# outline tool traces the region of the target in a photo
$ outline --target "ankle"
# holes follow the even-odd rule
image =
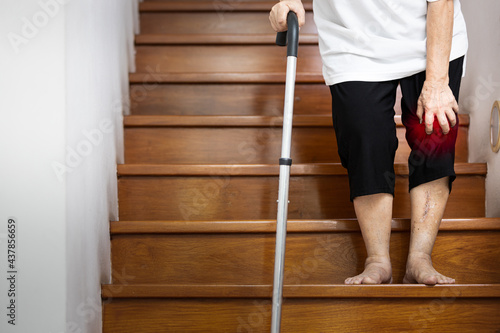
[[[423,260],[427,261],[432,262],[431,254],[425,252],[415,251],[411,251],[408,255],[408,262],[415,261],[421,261]]]
[[[388,254],[386,255],[371,255],[366,258],[365,263],[365,267],[370,264],[374,264],[391,265],[391,261],[389,256]]]

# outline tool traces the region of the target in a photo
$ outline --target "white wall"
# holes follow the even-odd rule
[[[64,160],[65,126],[65,97],[64,14],[59,15],[44,26],[44,16],[35,16],[39,28],[33,25],[33,17],[41,10],[35,1],[3,0],[0,11],[0,116],[0,150],[1,154],[0,173],[0,233],[2,237],[0,247],[0,332],[59,332],[64,329],[66,284],[65,279],[65,208],[66,182],[58,180],[51,167],[53,161]],[[10,299],[7,294],[9,287],[6,280],[7,270],[7,250],[6,239],[7,221],[12,215],[18,222],[16,257],[16,277],[15,286],[16,316],[15,327],[7,323],[6,308]],[[24,27],[24,44],[19,45],[19,52],[15,52],[7,37],[9,32],[21,35]]]
[[[483,0],[479,1],[469,0],[462,0],[462,6],[468,29],[469,39],[469,50],[467,58],[467,71],[462,86],[460,100],[461,112],[469,113],[471,121],[469,142],[470,162],[488,162],[488,173],[486,186],[487,202],[487,216],[494,217],[500,217],[500,155],[492,152],[490,148],[490,115],[492,106],[495,100],[500,100],[500,0]]]
[[[79,155],[80,160],[67,176],[67,287],[67,324],[66,333],[81,332],[101,332],[101,310],[100,283],[110,283],[110,263],[109,220],[118,220],[117,200],[116,163],[123,163],[122,111],[128,104],[128,79],[129,63],[133,63],[132,53],[133,47],[133,0],[95,0],[73,1],[66,6],[66,32],[67,121],[66,128],[67,146]]]
[[[133,35],[137,0],[2,0],[0,7],[0,249],[0,332],[49,333],[101,332],[100,284],[110,282],[109,233],[109,220],[117,219],[116,164],[123,161],[122,111],[127,111],[128,71],[133,68]],[[7,323],[9,282],[3,277],[7,275],[7,225],[9,217],[15,217],[18,224],[16,256],[16,326]]]

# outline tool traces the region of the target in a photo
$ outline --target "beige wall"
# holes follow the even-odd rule
[[[461,91],[460,102],[461,112],[469,113],[471,118],[470,133],[470,162],[488,162],[487,193],[487,215],[491,217],[500,217],[500,155],[492,152],[490,148],[490,115],[492,106],[495,100],[500,100],[500,0],[461,0],[462,6],[468,29],[469,39],[469,51],[467,57],[467,69]]]

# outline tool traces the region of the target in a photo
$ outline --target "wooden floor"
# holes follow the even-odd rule
[[[146,0],[140,4],[141,33],[136,36],[136,73],[130,73],[130,114],[124,118],[125,163],[117,169],[120,212],[120,221],[111,221],[110,229],[113,275],[111,284],[102,286],[103,308],[103,333],[150,332],[269,332],[270,328],[279,167],[286,58],[286,50],[274,45],[275,35],[268,22],[268,13],[275,1]],[[347,174],[340,164],[331,118],[331,96],[323,81],[311,0],[304,0],[307,23],[301,30],[294,114],[291,181],[282,324],[282,332],[500,332],[500,219],[485,218],[485,189],[486,165],[468,162],[469,117],[461,114],[456,156],[457,175],[433,253],[433,263],[439,271],[456,279],[458,284],[442,286],[403,285],[410,227],[407,160],[409,152],[397,105],[395,119],[399,144],[395,164],[396,191],[393,214],[391,245],[394,284],[377,286],[345,286],[344,279],[362,271],[366,252],[349,194]]]

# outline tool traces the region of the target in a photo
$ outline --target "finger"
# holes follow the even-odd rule
[[[277,32],[284,31],[286,30],[286,25],[285,27],[281,26],[280,22],[280,18],[279,18],[281,10],[279,9],[280,5],[278,4],[274,6],[270,14],[270,17],[269,17],[271,24],[272,28]]]
[[[451,127],[454,127],[457,123],[457,116],[454,110],[447,110],[446,115],[447,118]]]
[[[297,13],[299,24],[299,28],[303,26],[304,26],[305,22],[305,12],[303,8],[302,9],[302,10]]]
[[[284,4],[283,5],[278,7],[277,22],[278,27],[280,30],[278,31],[284,31],[288,30],[287,20],[288,14],[290,11],[290,7]]]
[[[442,114],[436,116],[437,119],[440,126],[442,130],[443,134],[448,134],[450,130],[450,127],[446,113],[442,113]]]
[[[428,135],[432,134],[433,130],[433,125],[435,116],[434,113],[429,112],[425,112],[424,119],[425,117],[425,130]]]
[[[270,13],[269,18],[269,20],[271,24],[272,29],[277,32],[278,32],[278,28],[276,24],[272,13]]]
[[[459,112],[459,106],[455,98],[453,97],[452,105],[452,109],[454,112],[454,113],[458,114]]]
[[[457,115],[459,110],[460,112],[459,107],[457,101],[454,97],[453,100],[453,104],[451,107],[453,112],[450,112],[453,114],[448,115],[448,119],[450,119],[451,128],[452,127],[454,127],[457,123]]]
[[[270,13],[270,17],[269,18],[272,26],[275,31],[278,32],[286,31],[287,29],[287,15],[290,10],[288,6],[281,4],[283,3],[279,3],[274,6],[273,7]]]
[[[289,5],[290,10],[296,13],[297,15],[299,26],[300,27],[302,27],[305,23],[305,10],[302,4],[294,2]]]
[[[423,106],[419,98],[417,105],[417,109],[416,114],[419,120],[419,123],[422,124],[423,108]]]
[[[278,32],[278,27],[276,23],[276,13],[275,9],[276,5],[271,9],[269,16],[269,20],[274,31]]]

